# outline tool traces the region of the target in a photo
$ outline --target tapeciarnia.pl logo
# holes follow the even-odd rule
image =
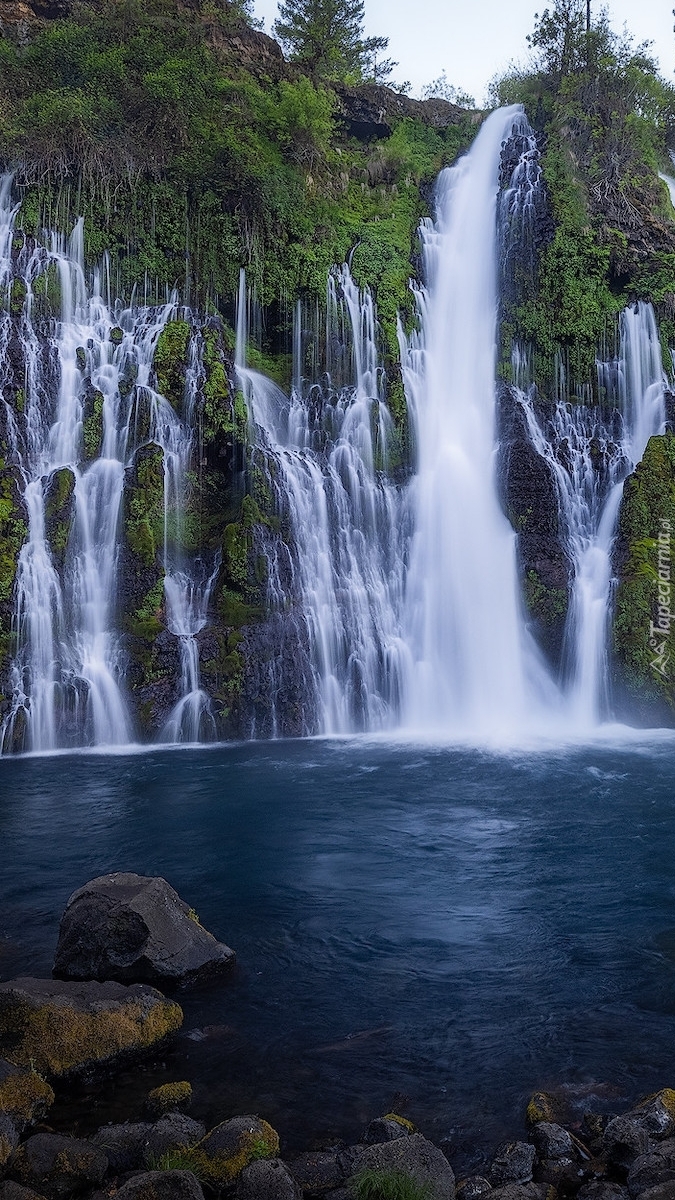
[[[650,621],[649,645],[654,652],[654,657],[651,662],[651,668],[663,678],[667,678],[670,655],[668,649],[668,640],[672,623],[675,619],[675,613],[671,612],[672,596],[671,569],[671,545],[672,523],[667,519],[661,519],[657,543],[658,547],[658,613],[657,622]]]

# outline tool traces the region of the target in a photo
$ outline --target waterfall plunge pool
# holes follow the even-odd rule
[[[77,755],[8,759],[0,762],[0,974],[49,974],[61,912],[70,893],[89,878],[117,869],[164,875],[197,910],[204,924],[238,951],[238,968],[225,985],[178,996],[186,1012],[183,1033],[161,1058],[98,1089],[82,1089],[55,1108],[50,1119],[56,1127],[88,1132],[109,1120],[137,1117],[148,1088],[172,1079],[191,1079],[195,1092],[194,1113],[209,1123],[242,1112],[260,1112],[280,1130],[286,1155],[329,1133],[355,1141],[369,1119],[389,1109],[397,1092],[409,1096],[408,1115],[436,1142],[446,1145],[455,1168],[476,1164],[505,1136],[522,1135],[524,1107],[533,1089],[565,1085],[580,1108],[622,1111],[635,1096],[675,1082],[675,876],[671,867],[675,842],[675,738],[665,734],[554,749],[505,752],[354,740],[283,742],[125,755]]]

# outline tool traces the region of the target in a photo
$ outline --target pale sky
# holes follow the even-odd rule
[[[424,85],[446,71],[449,82],[473,95],[479,104],[484,101],[487,85],[492,77],[503,70],[511,60],[526,62],[526,35],[532,31],[535,13],[546,8],[546,0],[442,0],[365,0],[367,34],[389,36],[389,56],[400,63],[394,74],[398,81],[411,80],[413,96],[417,96]],[[675,37],[673,30],[673,0],[609,0],[607,6],[612,26],[620,32],[625,22],[637,41],[651,40],[665,78],[675,80]],[[265,29],[269,33],[277,12],[277,0],[255,0],[256,15],[265,20]],[[598,0],[594,0],[594,10],[599,8]]]

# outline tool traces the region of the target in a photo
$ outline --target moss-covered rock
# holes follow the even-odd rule
[[[156,564],[158,553],[162,548],[164,523],[164,475],[163,452],[159,446],[151,444],[140,448],[136,455],[134,463],[127,473],[125,481],[124,506],[124,534],[130,550],[148,569]]]
[[[199,1183],[192,1171],[183,1169],[166,1169],[137,1174],[123,1184],[115,1194],[118,1200],[203,1200],[203,1193]]]
[[[0,1058],[0,1112],[7,1113],[20,1133],[28,1126],[43,1119],[54,1100],[54,1092],[50,1086],[37,1071],[24,1069]]]
[[[535,1092],[531,1096],[526,1109],[526,1116],[527,1124],[531,1127],[541,1123],[548,1123],[555,1124],[559,1122],[561,1114],[561,1105],[557,1097],[552,1094],[544,1092]]]
[[[183,1111],[192,1104],[192,1085],[187,1081],[178,1081],[173,1083],[168,1083],[151,1090],[147,1096],[146,1108],[151,1115],[158,1116],[174,1111]]]
[[[0,413],[0,716],[8,701],[10,689],[9,672],[12,650],[12,628],[14,591],[19,554],[28,532],[27,515],[22,501],[17,470],[9,466],[2,454],[7,443],[3,437],[2,420]]]
[[[181,411],[185,388],[186,369],[188,360],[191,327],[186,320],[174,320],[167,323],[159,335],[153,359],[153,366],[158,390],[172,405],[177,411]]]
[[[83,453],[85,461],[90,462],[99,457],[102,451],[104,427],[103,417],[104,399],[102,392],[90,385],[85,390],[83,401]]]
[[[279,1137],[276,1131],[264,1120],[256,1116],[235,1117],[218,1125],[191,1151],[191,1158],[200,1177],[212,1187],[219,1189],[231,1183],[251,1161],[262,1158],[275,1158],[279,1151]]]
[[[45,531],[54,561],[58,569],[62,571],[75,513],[75,476],[70,468],[65,467],[52,472],[45,491]]]
[[[29,1066],[48,1077],[59,1078],[87,1075],[137,1056],[153,1047],[181,1027],[183,1018],[182,1009],[153,988],[143,985],[127,987],[117,983],[65,983],[29,978],[20,978],[0,985],[0,1048],[19,1066]]]
[[[668,433],[650,438],[641,463],[624,484],[614,556],[614,568],[618,579],[612,625],[614,661],[614,682],[620,707],[631,716],[651,722],[672,721],[675,717],[675,611],[673,592],[675,585],[675,563],[673,557],[673,539],[675,535],[675,435]]]

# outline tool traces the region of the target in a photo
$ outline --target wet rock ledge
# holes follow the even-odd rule
[[[592,1112],[572,1121],[556,1094],[535,1093],[527,1107],[522,1139],[499,1146],[484,1174],[457,1180],[447,1156],[397,1111],[373,1119],[355,1144],[331,1143],[284,1162],[278,1134],[261,1115],[230,1115],[210,1130],[187,1114],[193,1092],[187,1080],[166,1084],[147,1094],[145,1120],[104,1126],[88,1139],[57,1135],[45,1122],[61,1081],[108,1072],[153,1050],[182,1025],[181,1006],[151,985],[158,980],[175,989],[215,978],[231,968],[235,954],[210,934],[165,880],[117,873],[93,881],[72,895],[62,920],[55,964],[56,980],[21,978],[0,985],[0,1200],[209,1200],[220,1197],[235,1200],[480,1200],[675,1200],[675,1090],[664,1088],[626,1113],[608,1116]]]

